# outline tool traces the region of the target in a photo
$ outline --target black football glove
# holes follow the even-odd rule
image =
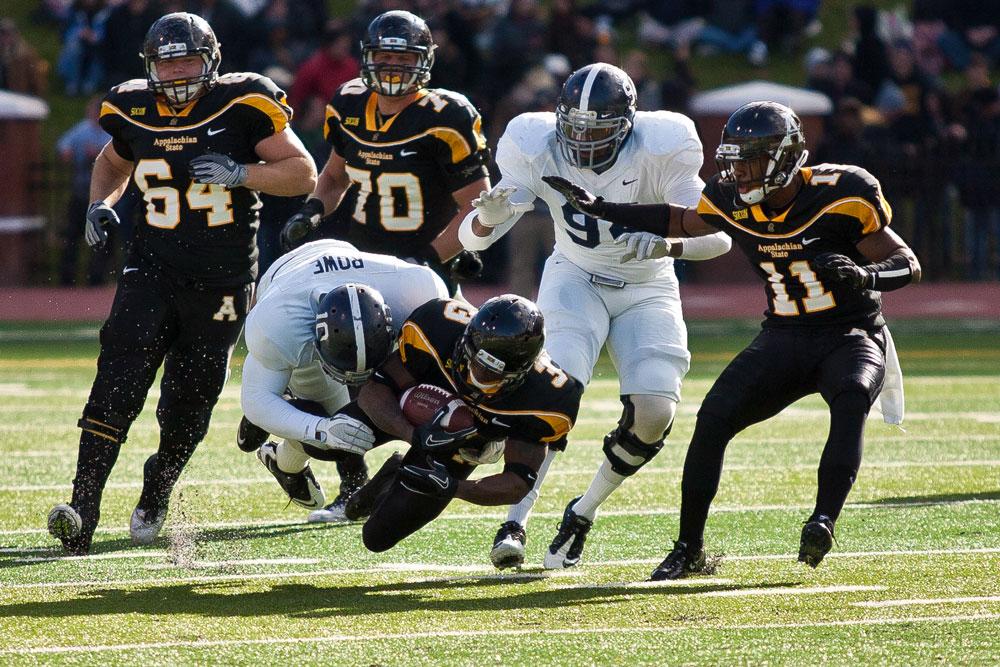
[[[103,248],[108,239],[108,233],[105,228],[109,224],[120,225],[120,221],[116,212],[101,199],[90,204],[86,215],[85,232],[85,240],[89,247],[96,250]]]
[[[865,290],[872,289],[874,282],[874,274],[866,268],[858,265],[845,255],[834,253],[823,253],[814,258],[811,263],[821,281],[842,283],[859,290]]]
[[[599,218],[603,216],[605,202],[602,197],[596,196],[585,189],[561,177],[555,176],[543,176],[542,180],[564,197],[568,203],[581,212],[587,215]]]
[[[474,279],[479,276],[483,269],[483,262],[478,252],[467,250],[463,250],[448,263],[451,276],[455,281],[460,282]]]
[[[283,227],[280,234],[280,240],[283,252],[288,252],[299,246],[304,238],[319,226],[324,210],[324,204],[317,198],[308,198],[304,204],[301,210],[289,218]]]
[[[457,490],[458,481],[450,475],[445,465],[427,455],[426,460],[426,467],[413,464],[402,466],[399,471],[398,478],[403,487],[413,492],[423,495],[449,500],[453,498]]]
[[[444,406],[437,411],[431,420],[425,424],[414,428],[411,445],[431,454],[441,454],[448,455],[476,441],[478,435],[477,430],[474,426],[456,431],[447,431],[439,424],[448,412],[448,406]]]
[[[247,179],[247,165],[238,163],[229,156],[213,152],[208,152],[195,158],[189,164],[189,170],[193,181],[204,184],[218,184],[232,188],[244,185]]]

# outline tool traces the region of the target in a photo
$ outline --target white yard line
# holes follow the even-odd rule
[[[385,563],[362,568],[341,568],[291,572],[209,575],[155,579],[110,580],[106,579],[82,581],[7,584],[4,589],[84,588],[97,586],[122,588],[136,586],[147,586],[176,583],[211,583],[220,581],[281,579],[322,577],[332,575],[440,572],[449,572],[473,574],[478,578],[510,579],[519,577],[530,578],[575,577],[584,569],[604,567],[624,567],[659,564],[662,558],[596,561],[584,561],[578,569],[549,571],[530,569],[499,574],[493,567],[485,564],[467,565],[455,565],[424,563]],[[848,552],[834,552],[826,555],[826,559],[840,559],[951,555],[1000,554],[1000,548],[972,548],[968,549],[948,549]],[[723,562],[795,561],[796,553],[723,556]],[[131,552],[135,557],[168,558],[168,553],[160,551]],[[81,561],[98,558],[130,557],[125,555],[105,554],[98,556],[70,557],[55,559]],[[696,577],[685,580],[692,584],[717,583],[716,579]],[[254,561],[227,561],[234,566],[253,564]],[[147,565],[145,569],[160,569],[159,565]],[[270,563],[271,559],[258,559]]]
[[[1000,596],[969,596],[967,597],[939,598],[926,598],[872,601],[853,602],[852,606],[871,608],[880,608],[910,606],[922,606],[942,604],[959,604],[985,602],[1000,602]]]
[[[866,469],[937,468],[1000,467],[1000,460],[994,459],[979,460],[919,461],[899,461],[867,463],[862,466]],[[195,479],[182,481],[180,486],[246,486],[252,484],[275,484],[273,477],[262,477],[240,479]],[[749,465],[737,464],[725,467],[727,471],[755,471],[816,470],[816,464],[797,464]],[[33,485],[0,485],[0,492],[24,493],[29,492],[53,492],[68,491],[72,489],[71,482],[57,484]],[[580,475],[594,475],[597,466],[580,468],[556,468],[548,473],[548,477]],[[661,474],[681,474],[682,466],[672,467],[643,467],[642,475]],[[140,480],[128,482],[116,482],[107,484],[105,489],[141,489],[143,484]]]
[[[747,597],[770,596],[789,596],[857,592],[865,592],[885,590],[885,586],[853,585],[798,587],[788,586],[768,588],[742,588],[730,590],[700,591],[693,591],[686,594],[699,597]],[[552,587],[561,590],[580,589],[655,588],[662,586],[665,582],[645,581],[602,584],[563,584]],[[687,581],[691,585],[724,583],[730,580],[705,579],[698,578],[679,581]]]
[[[933,500],[909,502],[886,502],[848,503],[846,508],[857,510],[914,508],[948,505],[953,506],[989,504],[1000,504],[1000,498],[976,498],[956,501]],[[252,528],[261,527],[284,527],[298,525],[306,526],[304,519],[293,521],[266,520],[246,522],[213,522],[193,524],[193,528],[199,530]],[[763,505],[725,506],[711,508],[713,513],[745,513],[779,511],[800,511],[813,509],[813,504],[768,504]],[[654,508],[639,510],[611,510],[599,512],[599,517],[620,517],[671,516],[679,514],[679,508]],[[499,513],[476,513],[463,512],[445,514],[434,521],[459,521],[496,520],[505,519],[507,515]],[[0,529],[0,536],[10,536],[40,534],[49,534],[46,528]],[[127,532],[128,528],[124,526],[100,527],[96,533],[113,534]],[[533,512],[531,517],[543,519],[562,518],[563,511],[555,512]]]
[[[484,637],[572,636],[587,635],[648,634],[741,630],[772,630],[827,627],[872,626],[923,623],[948,623],[989,621],[1000,619],[1000,614],[971,614],[967,615],[859,619],[792,623],[771,623],[710,626],[702,623],[689,626],[568,628],[554,629],[502,629],[450,630],[430,632],[327,635],[307,637],[176,641],[100,645],[24,647],[0,650],[0,655],[91,653],[115,651],[144,651],[160,649],[228,647],[232,646],[318,644],[380,640],[409,640]]]

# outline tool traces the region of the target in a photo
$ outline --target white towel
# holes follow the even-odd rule
[[[882,390],[876,400],[877,410],[881,412],[884,422],[888,424],[900,426],[903,422],[905,409],[902,371],[892,337],[888,327],[883,327],[886,344],[885,376]]]

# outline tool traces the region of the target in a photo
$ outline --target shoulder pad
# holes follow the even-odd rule
[[[259,93],[265,94],[273,97],[275,93],[284,93],[270,78],[259,74],[247,72],[238,72],[220,75],[217,81],[217,85],[231,88],[234,94]]]
[[[842,174],[836,183],[845,188],[863,190],[879,187],[879,182],[875,176],[860,166],[840,164],[823,163],[810,166],[814,174]]]
[[[667,111],[655,111],[653,112],[637,112],[633,130],[637,140],[645,151],[653,155],[669,155],[686,150],[697,150],[700,154],[702,147],[694,122],[687,116],[679,113]]]
[[[514,145],[519,153],[526,157],[535,157],[547,151],[549,147],[551,139],[555,132],[555,114],[551,112],[529,112],[517,116],[509,122],[500,140]]]
[[[141,95],[145,96],[150,94],[147,80],[143,78],[138,78],[126,81],[112,87],[105,97],[105,101],[109,102],[116,106],[121,106],[123,99],[133,98],[137,95]]]

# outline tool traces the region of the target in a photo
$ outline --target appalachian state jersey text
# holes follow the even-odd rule
[[[513,391],[484,405],[468,403],[476,417],[479,434],[487,440],[507,438],[546,445],[561,449],[565,447],[566,437],[577,417],[583,386],[553,363],[543,351],[523,383]],[[451,378],[452,353],[476,309],[465,302],[452,300],[434,299],[417,308],[403,325],[399,341],[401,358],[409,373],[420,382],[430,383],[457,393],[457,389]]]
[[[345,161],[352,185],[334,215],[335,235],[344,238],[362,250],[403,256],[415,254],[441,233],[458,210],[452,196],[453,192],[487,175],[488,152],[479,114],[465,97],[444,89],[427,89],[420,91],[418,99],[393,117],[382,119],[377,112],[377,95],[368,89],[359,78],[342,85],[328,106],[324,131],[327,140]]]
[[[801,169],[804,184],[790,207],[783,212],[773,212],[760,205],[747,207],[735,197],[735,190],[720,184],[718,174],[708,181],[696,210],[706,222],[729,234],[750,260],[756,272],[765,280],[768,303],[765,326],[804,326],[827,325],[878,326],[882,324],[880,292],[858,291],[838,283],[829,285],[819,281],[810,263],[817,255],[828,252],[844,254],[861,265],[869,262],[855,247],[862,238],[890,224],[892,212],[877,180],[864,169],[847,165],[822,164]]]
[[[178,111],[155,98],[144,80],[132,80],[114,87],[103,101],[99,123],[112,137],[113,147],[120,156],[136,163],[132,177],[145,202],[145,222],[136,229],[130,257],[152,263],[180,279],[208,285],[234,285],[250,283],[256,278],[256,234],[260,201],[256,191],[195,183],[190,179],[188,169],[190,160],[209,151],[223,153],[244,164],[260,161],[254,149],[260,141],[287,128],[292,112],[285,102],[285,94],[268,78],[248,73],[222,75],[213,89]]]

